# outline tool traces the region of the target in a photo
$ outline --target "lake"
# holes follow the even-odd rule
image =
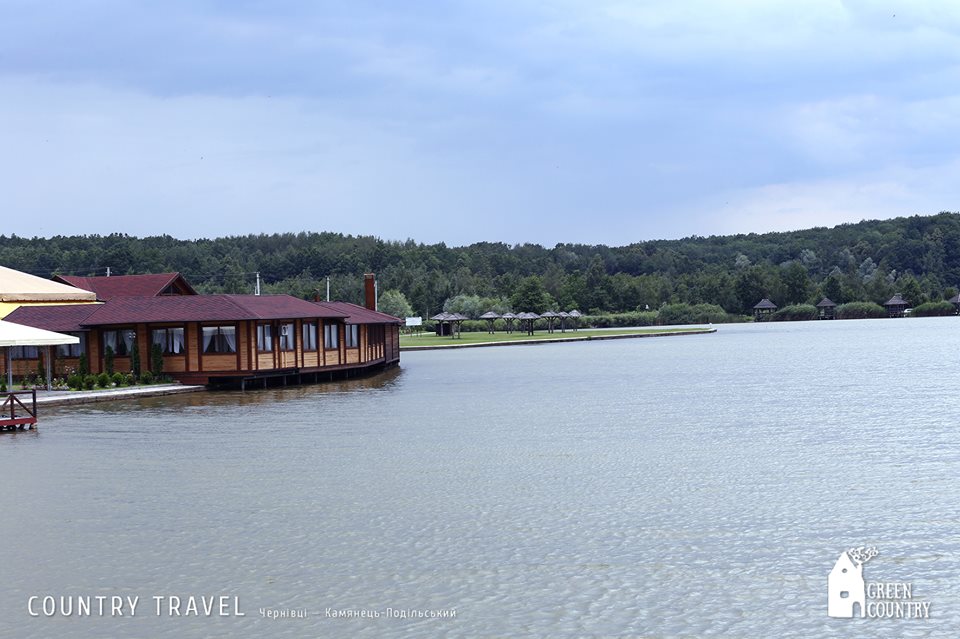
[[[358,381],[257,391],[208,393],[44,410],[38,431],[0,435],[0,461],[7,487],[0,495],[1,636],[284,637],[944,637],[960,632],[960,436],[952,409],[960,376],[960,318],[947,318],[724,325],[711,335],[404,353],[401,368]],[[910,583],[913,600],[930,603],[928,619],[828,618],[828,575],[843,550],[874,545],[880,553],[862,566],[866,581]],[[41,597],[99,596],[140,596],[136,616],[44,617]],[[243,616],[168,616],[169,597],[235,596]],[[270,619],[261,610],[299,612],[307,617]],[[162,597],[162,615],[155,615],[153,596]]]

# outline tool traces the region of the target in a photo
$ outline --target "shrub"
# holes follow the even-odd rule
[[[114,362],[115,356],[113,348],[110,346],[105,347],[104,355],[105,369],[108,374],[112,375],[114,371]]]
[[[136,337],[132,343],[131,364],[131,371],[135,378],[139,377],[141,373],[141,364],[139,348]]]
[[[132,386],[136,384],[136,380],[133,375],[132,373],[128,373],[124,378],[124,383],[128,386]]]
[[[153,344],[151,348],[151,364],[150,371],[154,377],[159,377],[163,372],[163,348],[158,344]]]
[[[802,321],[819,319],[819,311],[815,306],[808,304],[786,306],[773,313],[771,320],[776,321]]]
[[[930,302],[918,305],[913,310],[911,315],[920,317],[939,316],[946,316],[955,315],[957,311],[955,306],[951,303],[946,301],[940,301],[938,302]]]
[[[154,378],[153,374],[149,371],[144,371],[140,378],[140,383],[147,385],[154,383]]]
[[[78,374],[71,374],[67,379],[67,385],[70,389],[77,390],[82,389],[83,385],[83,377]]]
[[[96,385],[101,388],[107,388],[111,384],[112,380],[111,375],[105,372],[99,374],[96,378]]]
[[[0,392],[6,393],[8,391],[6,381],[5,379],[0,379]]]
[[[571,320],[567,320],[564,324],[568,327],[574,326],[583,327],[606,328],[631,327],[638,326],[652,326],[657,323],[658,313],[654,311],[635,312],[623,313],[590,315],[582,317],[576,323]]]
[[[663,325],[690,324],[723,323],[730,321],[729,316],[723,308],[717,305],[709,304],[699,304],[695,305],[683,304],[669,304],[660,308],[658,314],[658,324]]]
[[[111,376],[111,380],[114,385],[118,387],[123,386],[126,380],[126,376],[120,372],[116,372]]]
[[[89,366],[87,356],[85,353],[81,353],[79,360],[78,373],[82,378],[89,374]]]
[[[881,306],[872,302],[850,302],[839,306],[836,308],[836,318],[841,319],[883,318],[887,316],[887,311]]]
[[[97,377],[91,374],[88,374],[83,377],[83,388],[86,390],[92,390],[96,384],[97,380]]]

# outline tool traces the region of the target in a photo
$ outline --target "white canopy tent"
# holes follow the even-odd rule
[[[51,384],[52,369],[51,347],[59,345],[76,344],[80,341],[79,337],[63,334],[0,320],[0,345],[5,351],[7,382],[8,389],[12,388],[12,360],[10,348],[18,346],[41,346],[46,347],[46,381],[48,390]]]

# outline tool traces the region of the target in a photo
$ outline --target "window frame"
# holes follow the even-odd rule
[[[238,332],[235,324],[220,324],[209,326],[201,326],[200,330],[202,353],[204,355],[235,355],[238,351],[237,336]],[[209,350],[203,346],[205,339],[205,331],[214,330],[216,331],[210,343],[214,350]],[[234,342],[232,348],[224,335],[224,329],[229,329],[233,336]]]
[[[265,324],[256,324],[256,347],[258,353],[272,353],[274,350],[274,344],[272,328],[272,324],[267,323]],[[268,347],[264,349],[264,342],[269,342],[265,345]]]
[[[151,353],[154,345],[160,345],[156,340],[156,333],[164,333],[162,348],[162,352],[163,356],[185,356],[187,348],[186,329],[184,326],[173,326],[169,327],[151,328]],[[174,341],[173,337],[178,330],[181,336],[180,343],[180,351],[176,352],[170,348]]]
[[[335,323],[328,323],[324,322],[324,334],[323,345],[325,350],[339,350],[339,325]],[[332,338],[328,340],[328,336]]]
[[[359,325],[355,324],[345,324],[345,338],[344,340],[346,348],[359,348],[360,344],[360,336]]]
[[[318,334],[317,327],[317,323],[312,321],[305,321],[301,323],[301,343],[304,352],[314,352],[318,350],[317,343],[317,338]],[[307,333],[308,329],[312,329],[310,334]]]

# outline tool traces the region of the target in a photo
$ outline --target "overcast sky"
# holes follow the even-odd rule
[[[168,234],[183,238],[291,231],[330,231],[458,245],[479,241],[624,244],[647,239],[791,229],[960,208],[960,2],[740,1],[487,0],[466,2],[260,1],[0,0],[0,233],[30,236],[87,233]]]

